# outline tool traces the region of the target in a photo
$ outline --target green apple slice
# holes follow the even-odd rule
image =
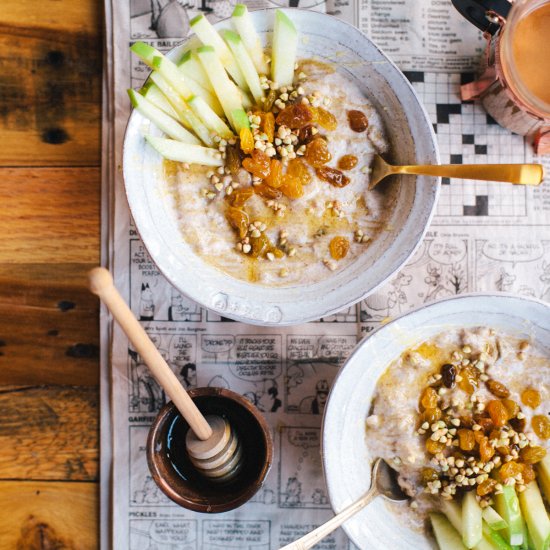
[[[547,453],[545,457],[538,463],[537,468],[538,480],[540,487],[546,498],[547,502],[550,502],[550,453]]]
[[[248,53],[239,35],[233,31],[225,30],[223,33],[223,37],[229,46],[246,80],[249,89],[253,97],[257,104],[261,104],[264,97],[263,91],[261,87],[259,76],[253,62]]]
[[[440,550],[465,550],[459,533],[442,514],[434,513],[430,513],[429,516],[436,540],[439,546]]]
[[[152,72],[150,78],[159,88],[177,113],[179,118],[186,127],[194,132],[205,145],[213,146],[214,143],[210,132],[193,111],[189,107],[185,101],[158,72]]]
[[[501,493],[495,495],[495,509],[503,519],[507,522],[507,526],[501,532],[508,543],[512,546],[518,546],[522,544],[523,540],[523,520],[520,509],[519,501],[513,486],[504,485]]]
[[[490,528],[497,531],[502,529],[507,526],[506,522],[491,506],[487,506],[487,507],[483,509],[482,514],[484,521],[486,521]]]
[[[182,126],[175,120],[169,116],[133,89],[129,89],[128,93],[133,107],[157,126],[162,131],[170,137],[176,140],[191,144],[200,145],[200,141],[192,134]]]
[[[536,550],[547,550],[550,545],[550,523],[540,491],[536,482],[533,481],[528,484],[523,492],[519,493],[519,499],[521,510],[526,521],[528,530]]]
[[[157,56],[162,56],[161,52],[152,46],[140,41],[133,44],[129,49],[135,54],[148,66],[152,68],[153,59]]]
[[[290,19],[282,11],[278,10],[275,13],[272,47],[271,78],[279,87],[292,85],[297,52],[298,34],[294,25]]]
[[[214,132],[224,139],[229,139],[235,136],[225,123],[209,106],[200,96],[191,96],[187,102],[190,107],[201,120],[208,129]]]
[[[258,73],[264,75],[268,75],[269,71],[264,52],[259,36],[254,26],[246,5],[242,4],[237,4],[233,12],[231,19],[234,26],[240,36],[245,48],[250,56]]]
[[[184,143],[174,140],[162,138],[146,135],[145,138],[152,147],[166,159],[178,162],[184,162],[192,164],[198,164],[212,166],[223,166],[223,161],[220,152],[212,148],[208,148],[198,145],[193,145]]]
[[[180,72],[175,64],[166,57],[155,56],[153,60],[153,68],[159,72],[170,84],[174,88],[181,94],[183,98],[187,100],[190,96],[195,95],[202,97],[217,114],[222,114],[223,111],[217,97],[201,86],[194,80],[187,78]]]
[[[202,65],[205,70],[216,93],[228,120],[234,129],[237,130],[232,115],[234,111],[243,110],[243,106],[240,91],[236,86],[229,78],[220,60],[212,46],[204,46],[197,49],[197,54]]]
[[[178,119],[178,115],[157,85],[153,83],[153,80],[148,80],[142,87],[139,91],[140,94],[145,97],[158,108],[165,112],[165,113],[173,118]]]
[[[214,28],[202,13],[191,20],[190,24],[191,28],[196,34],[205,46],[212,46],[220,59],[222,64],[240,88],[244,90],[248,89],[246,81],[233,55],[228,47]]]
[[[512,550],[512,548],[506,541],[501,534],[494,530],[485,522],[483,522],[483,534],[484,538],[491,546],[495,550]]]
[[[183,56],[177,64],[179,69],[185,76],[194,80],[204,88],[214,94],[214,92],[209,79],[198,59],[192,50],[188,50]]]
[[[463,542],[466,547],[470,549],[474,548],[481,540],[483,536],[482,529],[482,510],[476,499],[476,495],[474,491],[465,492],[462,503],[462,524],[463,528],[462,532]]]
[[[241,129],[246,128],[250,129],[250,124],[247,113],[243,109],[237,109],[232,111],[231,115],[237,134],[240,134]]]

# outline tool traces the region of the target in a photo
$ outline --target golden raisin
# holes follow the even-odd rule
[[[286,107],[277,115],[276,121],[278,125],[284,125],[291,129],[298,129],[312,122],[314,117],[311,108],[306,105],[301,103],[293,104]]]
[[[426,484],[431,481],[434,481],[438,479],[438,474],[436,470],[432,468],[426,467],[421,470],[421,478],[423,483]]]
[[[529,446],[523,448],[520,452],[520,456],[523,461],[528,464],[533,464],[537,463],[541,460],[546,456],[546,450],[539,446]]]
[[[368,127],[368,120],[366,116],[362,111],[356,110],[349,110],[348,113],[348,119],[350,127],[353,131],[358,132],[364,132]]]
[[[350,170],[354,168],[357,164],[358,162],[358,158],[354,155],[349,154],[341,157],[338,161],[338,168],[342,170]]]
[[[528,388],[522,392],[521,397],[523,404],[531,408],[535,409],[540,405],[541,401],[541,395],[537,390],[532,388]]]
[[[244,127],[240,130],[239,134],[240,140],[240,148],[244,153],[249,154],[253,152],[255,144],[252,132],[249,128]]]
[[[478,417],[480,418],[476,418],[476,423],[480,425],[481,426],[484,433],[488,433],[493,427],[494,425],[491,419],[487,417]]]
[[[277,91],[271,88],[263,103],[263,108],[265,112],[270,112],[276,99],[277,99]]]
[[[516,418],[510,418],[508,422],[509,422],[510,426],[517,432],[525,432],[526,422],[525,418],[520,419]]]
[[[238,231],[240,238],[244,238],[248,232],[249,222],[249,217],[247,213],[242,210],[233,207],[229,207],[225,214],[228,221],[231,226]]]
[[[311,174],[306,164],[299,158],[295,158],[290,160],[288,164],[287,170],[287,174],[294,177],[297,177],[300,181],[302,185],[306,185],[310,183],[312,178]]]
[[[519,406],[514,400],[508,399],[502,399],[502,402],[506,409],[508,413],[508,419],[515,418],[520,411],[520,407]]]
[[[472,430],[464,429],[459,429],[457,433],[459,437],[459,448],[465,451],[470,451],[474,449],[476,443],[475,438],[474,432]]]
[[[437,393],[433,387],[427,387],[423,392],[420,401],[421,406],[425,409],[430,409],[436,407],[438,402],[438,397]]]
[[[298,134],[298,139],[301,144],[306,144],[310,142],[318,132],[313,124],[309,124],[299,129]]]
[[[497,480],[490,478],[488,478],[477,486],[476,491],[477,495],[482,496],[484,496],[492,492],[497,484]]]
[[[330,254],[333,259],[338,260],[343,259],[347,254],[349,250],[350,245],[349,240],[345,237],[340,236],[336,236],[331,240],[329,244],[329,248]]]
[[[319,123],[320,126],[327,130],[332,131],[336,129],[338,124],[336,118],[333,114],[326,110],[321,107],[312,108],[314,115],[314,120]]]
[[[269,176],[270,172],[270,158],[263,152],[257,149],[253,149],[252,156],[244,159],[242,163],[243,167],[249,172],[258,177],[264,179]]]
[[[462,368],[460,372],[461,378],[458,385],[461,389],[470,395],[474,393],[478,383],[479,373],[478,369],[470,365],[469,365]]]
[[[445,444],[438,441],[434,441],[431,439],[427,439],[425,444],[427,452],[434,455],[439,453],[443,451],[446,447]]]
[[[495,380],[491,379],[486,382],[487,388],[491,393],[497,397],[502,398],[508,398],[510,395],[510,391],[501,383]]]
[[[501,481],[505,481],[510,478],[515,478],[517,475],[522,473],[522,466],[518,463],[513,460],[503,464],[498,473]]]
[[[492,400],[487,403],[486,408],[495,426],[500,427],[505,425],[508,418],[508,412],[506,408],[500,400]]]
[[[320,167],[325,164],[329,162],[332,158],[332,156],[328,149],[327,142],[322,138],[318,137],[313,140],[307,145],[306,149],[305,158],[308,163],[315,168]]]
[[[550,421],[547,416],[541,415],[534,415],[531,422],[534,431],[536,435],[542,439],[550,439]]]
[[[250,255],[255,258],[264,257],[267,252],[273,247],[269,239],[265,234],[266,233],[261,233],[259,237],[250,237],[251,250]]]
[[[273,188],[278,188],[281,186],[283,177],[283,170],[282,163],[278,160],[272,157],[270,164],[270,173],[266,179],[264,180],[267,185]]]
[[[316,173],[319,178],[326,181],[335,187],[340,188],[347,186],[350,182],[350,179],[339,170],[326,166],[322,166],[316,169]]]
[[[299,178],[295,177],[285,174],[283,177],[283,183],[279,189],[284,195],[292,199],[296,199],[301,197],[304,193],[303,188],[301,182]]]
[[[524,484],[527,484],[535,480],[536,476],[535,470],[531,464],[523,463],[521,464],[522,470],[522,475]]]
[[[437,421],[441,419],[442,415],[442,410],[437,407],[432,408],[426,408],[423,413],[419,415],[420,425],[424,423],[424,422],[428,422],[430,425]]]
[[[480,440],[479,445],[480,460],[484,462],[488,462],[495,454],[495,449],[491,446],[489,442],[489,438],[485,436]]]
[[[239,152],[236,145],[228,145],[226,148],[226,159],[225,164],[228,168],[231,174],[235,175],[241,167],[241,161]]]
[[[281,198],[283,194],[280,189],[277,189],[263,183],[253,187],[253,192],[261,196],[266,199],[271,200],[277,200]]]
[[[264,113],[260,112],[256,113],[261,117],[260,128],[260,132],[265,133],[267,137],[267,141],[273,142],[274,138],[275,124],[275,118],[273,112],[268,112]]]
[[[246,188],[240,188],[236,190],[231,194],[225,197],[228,202],[234,207],[238,208],[244,206],[244,205],[250,197],[254,195],[254,190],[250,186]]]

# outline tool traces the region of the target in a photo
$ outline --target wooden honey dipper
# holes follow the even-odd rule
[[[236,433],[225,419],[219,416],[203,416],[132,312],[116,288],[111,273],[104,268],[98,267],[89,271],[89,287],[92,293],[96,294],[107,307],[154,376],[159,384],[170,398],[190,427],[186,436],[186,447],[190,460],[199,473],[213,481],[223,483],[230,481],[238,474],[242,465],[242,446]]]

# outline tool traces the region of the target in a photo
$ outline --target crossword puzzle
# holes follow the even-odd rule
[[[404,72],[422,100],[430,118],[437,136],[442,164],[522,163],[530,161],[531,152],[523,137],[502,128],[486,113],[481,105],[473,102],[462,102],[460,98],[460,85],[474,80],[474,73],[457,74],[414,72]],[[522,217],[526,216],[526,187],[474,180],[456,180],[452,182],[447,178],[442,178],[442,190],[435,215],[442,217],[457,216],[468,216],[491,217],[507,216]]]

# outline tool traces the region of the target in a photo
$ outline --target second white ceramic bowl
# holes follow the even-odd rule
[[[290,325],[318,319],[356,303],[381,285],[407,261],[421,240],[433,214],[439,190],[439,180],[432,177],[400,176],[401,182],[396,206],[388,222],[393,231],[383,232],[355,262],[340,272],[330,273],[321,282],[282,288],[271,288],[238,280],[220,271],[197,255],[183,239],[178,226],[176,207],[166,188],[161,157],[143,140],[144,133],[161,134],[148,120],[134,111],[130,118],[125,137],[123,167],[127,198],[139,233],[152,258],[169,281],[180,291],[203,306],[221,315],[240,321],[261,325]],[[402,164],[434,164],[439,162],[436,142],[431,123],[412,87],[402,73],[367,37],[354,27],[331,16],[307,10],[283,9],[295,24],[300,35],[298,56],[302,58],[314,58],[334,64],[346,77],[355,81],[382,116],[389,141],[392,161]],[[250,14],[264,44],[270,44],[275,10],[259,10]],[[173,59],[179,58],[186,48],[185,43],[168,54]],[[215,25],[218,29],[231,27],[227,19]]]
[[[428,339],[443,331],[468,327],[484,326],[520,338],[532,339],[547,350],[550,359],[550,305],[536,300],[504,294],[472,294],[441,301],[413,311],[383,326],[360,343],[340,371],[333,385],[325,411],[322,432],[323,466],[331,504],[336,513],[359,498],[370,486],[372,461],[365,427],[377,381],[386,368],[407,349]],[[436,546],[423,534],[409,529],[389,508],[383,498],[377,498],[366,508],[344,524],[344,530],[357,546],[363,550],[385,548],[396,550],[414,549],[419,550],[432,549]]]

